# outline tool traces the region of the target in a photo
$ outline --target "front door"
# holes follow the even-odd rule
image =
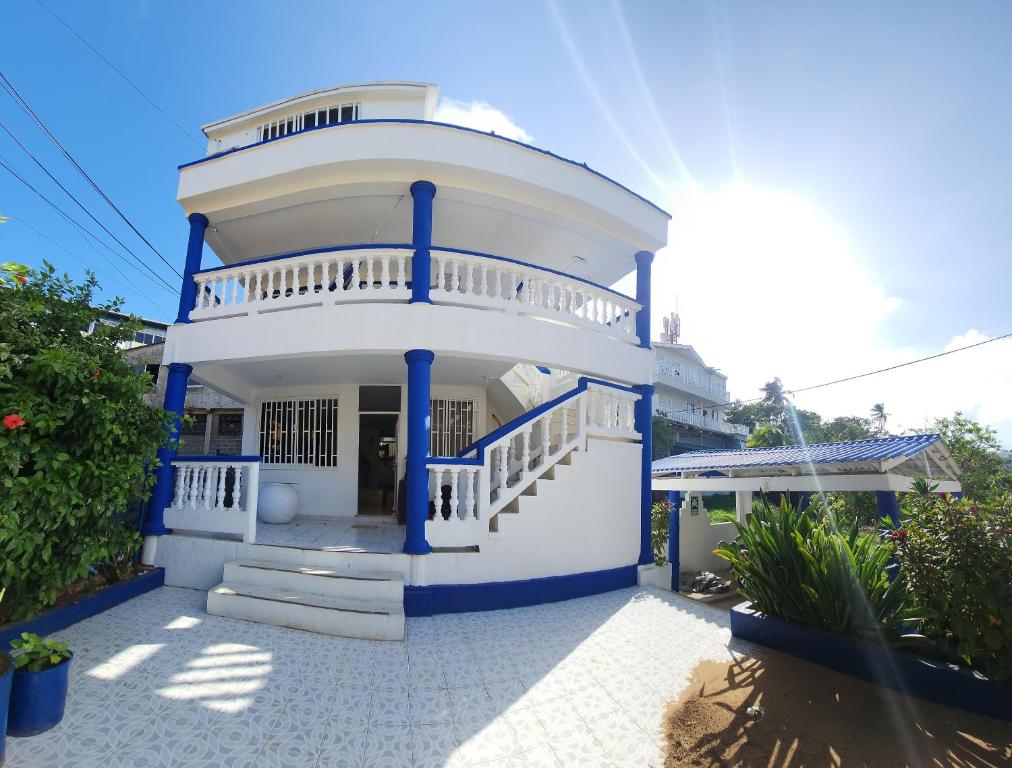
[[[398,452],[398,425],[400,401],[400,386],[361,386],[359,395],[360,407],[358,445],[358,515],[394,515],[396,507]]]

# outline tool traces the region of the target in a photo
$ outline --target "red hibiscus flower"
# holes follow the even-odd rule
[[[17,275],[16,277],[15,275],[15,280],[21,285],[26,285],[28,281],[27,277],[23,275]]]
[[[100,377],[101,373],[100,370],[95,370],[92,375],[92,379],[96,380]]]
[[[3,425],[9,430],[13,430],[19,427],[24,426],[26,422],[21,418],[19,414],[14,413],[6,415],[3,419]]]

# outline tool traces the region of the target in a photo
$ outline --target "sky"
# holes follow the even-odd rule
[[[671,211],[669,245],[654,260],[654,327],[678,305],[684,341],[725,374],[734,397],[755,397],[762,383],[778,375],[790,391],[1012,333],[1012,145],[1009,141],[1012,5],[1001,2],[610,2],[292,2],[25,2],[6,6],[0,69],[81,165],[154,247],[150,249],[98,198],[6,94],[0,92],[0,120],[147,268],[122,251],[120,260],[85,236],[0,167],[0,258],[38,265],[44,258],[77,277],[93,266],[107,296],[123,296],[126,310],[165,321],[174,318],[179,279],[155,252],[181,271],[188,227],[176,202],[177,165],[203,156],[199,125],[295,93],[351,82],[401,78],[440,84],[439,118],[509,135],[590,165]],[[830,416],[867,413],[876,402],[885,403],[891,430],[922,429],[930,419],[960,410],[997,428],[1005,446],[1012,444],[1012,340],[1004,340],[889,373],[795,395],[796,405]],[[112,241],[1,131],[0,157],[82,225]],[[138,87],[147,101],[48,11],[47,6]],[[617,285],[632,292],[631,278]]]

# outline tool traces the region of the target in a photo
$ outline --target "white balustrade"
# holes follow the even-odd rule
[[[722,433],[746,436],[750,433],[747,426],[722,421],[709,417],[705,417],[700,413],[691,413],[679,408],[658,408],[658,413],[665,418],[694,427]]]
[[[231,458],[224,456],[211,459],[184,458],[172,460],[175,471],[174,495],[171,504],[164,511],[165,524],[171,528],[241,535],[244,541],[251,542],[255,541],[256,519],[260,461],[241,457]]]
[[[194,276],[197,292],[195,307],[189,314],[192,321],[271,311],[304,306],[361,301],[406,301],[410,296],[408,282],[411,278],[411,250],[385,248],[348,250],[309,254],[198,273]]]
[[[426,537],[432,546],[464,546],[476,544],[494,528],[493,518],[555,464],[573,450],[586,450],[586,438],[591,435],[630,440],[640,439],[634,425],[634,406],[641,396],[627,389],[589,382],[546,410],[531,418],[519,420],[515,427],[485,445],[481,456],[474,451],[456,460],[430,461],[427,466],[429,474],[429,495],[431,519],[426,523]]]

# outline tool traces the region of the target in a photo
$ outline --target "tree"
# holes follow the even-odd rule
[[[781,380],[776,376],[772,381],[765,383],[761,389],[763,393],[763,402],[778,406],[784,405],[785,393]]]
[[[144,466],[152,466],[167,423],[161,411],[143,402],[151,376],[136,373],[125,359],[120,345],[131,338],[138,325],[100,323],[104,311],[119,309],[119,300],[97,307],[91,306],[98,283],[91,274],[79,285],[47,264],[39,271],[5,267],[0,285],[0,537],[0,589],[6,588],[6,599],[0,607],[0,622],[30,615],[55,602],[61,591],[95,571],[115,577],[128,565],[141,540],[127,511],[143,496],[150,481]],[[92,334],[82,333],[93,321],[98,325]]]
[[[789,439],[783,428],[776,424],[770,423],[760,425],[753,430],[749,436],[746,443],[747,447],[752,448],[773,447],[782,446],[790,444]]]
[[[996,431],[965,416],[957,411],[952,417],[938,419],[931,425],[931,431],[938,433],[960,468],[960,482],[965,496],[971,500],[984,501],[1012,492],[1012,473],[1007,468],[1000,454],[1001,448]]]
[[[877,403],[872,406],[871,412],[872,420],[875,426],[875,430],[877,434],[881,435],[885,433],[885,427],[889,414],[885,412],[885,407],[883,403]]]
[[[842,416],[825,423],[822,428],[822,434],[820,442],[836,442],[866,439],[874,437],[870,420],[856,416]]]

